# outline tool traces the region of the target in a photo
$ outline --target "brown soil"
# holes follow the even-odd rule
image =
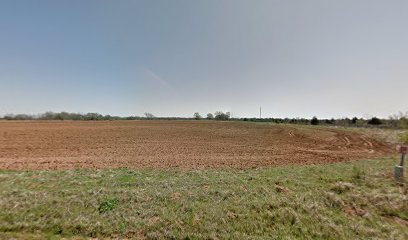
[[[213,168],[248,168],[297,164],[314,164],[340,162],[388,155],[391,150],[389,146],[358,134],[334,129],[231,122],[201,121],[104,121],[98,122],[66,121],[25,121],[21,122],[13,121],[1,121],[0,126],[0,169],[62,169],[85,168],[181,168],[190,169]]]

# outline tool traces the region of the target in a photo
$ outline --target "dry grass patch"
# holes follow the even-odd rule
[[[38,239],[45,238],[107,238],[164,239],[170,238],[217,239],[232,238],[236,239],[255,238],[282,239],[366,239],[370,238],[389,239],[408,239],[408,206],[406,182],[398,183],[393,180],[391,172],[394,159],[379,159],[339,164],[244,170],[198,170],[194,171],[164,170],[130,170],[126,169],[106,170],[26,171],[0,171],[0,238]]]

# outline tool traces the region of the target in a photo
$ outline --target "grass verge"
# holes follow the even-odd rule
[[[87,169],[63,171],[0,171],[0,238],[11,238],[26,239],[91,238],[181,239],[369,239],[373,238],[386,239],[408,239],[408,192],[406,182],[397,182],[393,179],[391,169],[397,159],[377,159],[371,160],[326,165],[286,167],[244,170],[208,170],[192,171],[170,170],[130,170],[126,169],[98,170]]]

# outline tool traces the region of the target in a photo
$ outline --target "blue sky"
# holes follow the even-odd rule
[[[408,1],[346,0],[342,1],[234,0],[184,0],[112,1],[94,0],[36,1],[1,0],[0,7],[0,113],[36,113],[50,111],[89,112],[117,115],[141,115],[148,111],[158,116],[190,116],[197,111],[203,114],[219,110],[230,111],[237,117],[257,117],[261,105],[264,117],[366,117],[375,116],[386,117],[399,111],[408,111],[407,97],[408,83]]]

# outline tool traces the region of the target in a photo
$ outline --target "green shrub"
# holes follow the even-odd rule
[[[112,210],[116,208],[118,204],[118,200],[115,198],[108,198],[101,202],[98,209],[99,211],[99,213],[104,213]]]

